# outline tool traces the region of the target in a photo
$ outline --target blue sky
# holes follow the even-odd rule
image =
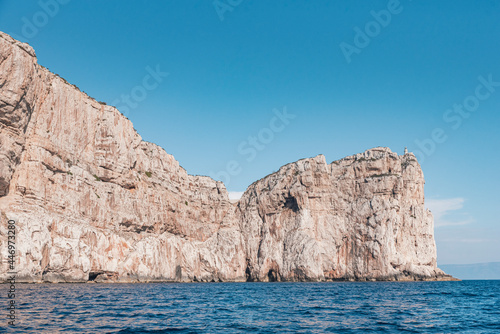
[[[242,192],[254,181],[276,170],[283,164],[324,153],[328,162],[378,146],[386,146],[401,154],[405,146],[419,156],[426,178],[426,201],[435,213],[439,263],[463,263],[500,261],[500,221],[498,213],[500,118],[500,3],[496,1],[325,1],[266,1],[262,0],[178,1],[78,1],[72,0],[0,1],[0,30],[33,45],[40,63],[97,99],[118,106],[132,122],[144,139],[164,147],[191,174],[210,175],[224,180],[230,192]],[[285,111],[290,115],[285,124],[273,118]],[[152,70],[160,73],[159,80],[145,79]],[[472,111],[455,109],[454,105],[464,104]]]

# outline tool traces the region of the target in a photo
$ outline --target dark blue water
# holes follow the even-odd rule
[[[16,298],[19,305],[17,312],[18,324],[15,330],[7,326],[4,315],[1,320],[1,332],[56,333],[60,332],[109,333],[325,333],[500,333],[500,281],[464,281],[460,282],[362,283],[225,283],[177,284],[108,284],[18,285]],[[6,285],[1,285],[2,314],[6,314]]]

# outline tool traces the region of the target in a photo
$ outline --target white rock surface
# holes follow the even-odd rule
[[[252,184],[237,203],[231,203],[224,185],[207,177],[188,175],[175,159],[158,146],[142,141],[129,120],[115,108],[98,102],[38,64],[32,48],[0,32],[0,248],[1,252],[0,281],[7,279],[6,247],[7,219],[15,219],[17,228],[17,262],[18,280],[33,282],[114,281],[126,282],[161,281],[332,280],[452,279],[437,268],[432,214],[424,208],[423,173],[412,153],[400,156],[386,148],[375,148],[328,165],[322,155],[283,166],[278,172]]]

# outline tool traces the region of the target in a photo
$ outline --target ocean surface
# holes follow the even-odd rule
[[[51,284],[37,285],[17,284],[16,309],[17,325],[14,329],[7,324],[7,284],[0,285],[2,307],[1,332],[18,333],[57,333],[61,332],[78,333],[500,333],[500,281],[464,281],[460,282],[425,282],[265,283],[103,284]]]

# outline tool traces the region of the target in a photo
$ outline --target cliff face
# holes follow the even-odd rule
[[[6,280],[7,266],[5,260],[7,219],[15,219],[17,228],[17,262],[18,278],[25,281],[204,281],[370,279],[447,279],[437,267],[432,215],[424,209],[423,176],[420,167],[412,154],[400,156],[385,148],[377,148],[327,165],[323,156],[303,160],[284,166],[277,172],[251,185],[237,205],[230,203],[224,184],[206,177],[188,175],[172,156],[156,145],[142,141],[129,120],[113,107],[101,104],[38,64],[32,48],[0,32],[0,202],[1,218],[0,237],[2,257],[0,280]]]
[[[27,280],[87,280],[90,273],[110,272],[126,279],[144,279],[179,280],[203,279],[242,280],[245,276],[244,257],[240,243],[241,237],[234,219],[234,206],[230,203],[224,185],[209,178],[188,175],[173,157],[156,145],[142,141],[129,120],[113,107],[102,105],[38,64],[32,49],[2,33],[0,37],[0,125],[0,172],[1,210],[18,221],[19,275]],[[3,217],[2,226],[5,235],[5,222]]]
[[[334,162],[328,165],[322,155],[284,166],[278,172],[251,185],[239,202],[240,224],[245,240],[245,247],[249,262],[248,271],[251,279],[259,280],[350,279],[378,279],[432,277],[441,276],[442,272],[436,268],[436,251],[433,233],[433,219],[431,213],[424,209],[424,182],[423,175],[414,155],[410,153],[400,157],[386,148],[376,148]]]

